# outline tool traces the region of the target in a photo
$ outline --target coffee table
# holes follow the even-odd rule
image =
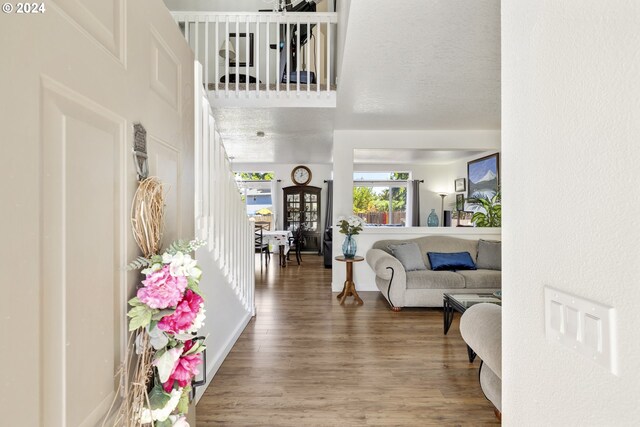
[[[491,303],[501,305],[501,299],[492,293],[463,293],[462,291],[459,293],[445,293],[443,296],[443,311],[444,333],[446,335],[452,323],[454,316],[454,310],[462,314],[470,307],[476,304],[483,303]],[[474,361],[476,355],[471,348],[467,345],[468,354],[470,363]]]

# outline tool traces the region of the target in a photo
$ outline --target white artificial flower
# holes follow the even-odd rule
[[[201,269],[196,266],[189,270],[189,276],[195,278],[193,279],[199,280],[202,274],[202,273]]]
[[[172,427],[190,427],[186,419],[186,417],[177,415],[173,415],[169,417],[169,418],[172,423]]]
[[[170,394],[170,398],[166,405],[162,408],[154,410],[149,410],[148,408],[144,408],[141,415],[140,420],[142,424],[149,424],[152,420],[159,421],[163,421],[167,420],[172,412],[174,411],[178,404],[184,388],[177,388],[179,389],[172,390]]]
[[[172,255],[166,252],[162,254],[162,260],[163,264],[168,264],[172,261],[173,257]]]
[[[200,309],[192,325],[186,332],[187,333],[194,333],[198,331],[203,325],[206,317],[205,312],[204,303],[200,303]]]
[[[198,277],[202,274],[199,268],[197,268],[197,262],[191,258],[191,256],[187,254],[186,255],[181,252],[177,252],[171,259],[170,264],[170,274],[174,276],[179,276]]]

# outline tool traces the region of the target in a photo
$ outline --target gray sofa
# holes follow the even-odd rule
[[[501,288],[501,274],[499,262],[500,254],[496,255],[499,261],[493,262],[492,269],[480,268],[486,263],[486,253],[481,254],[481,260],[478,259],[478,240],[463,239],[446,236],[425,236],[416,239],[398,240],[383,240],[376,242],[366,254],[366,261],[376,274],[375,283],[394,311],[398,311],[403,307],[441,307],[443,303],[443,293],[466,292],[489,292]],[[469,252],[472,259],[478,263],[478,270],[438,271],[431,270],[427,252]],[[412,242],[417,243],[427,270],[406,271],[403,265],[393,254],[389,246]],[[496,254],[490,254],[494,259]],[[497,242],[484,242],[488,244]],[[488,247],[483,243],[483,247]]]
[[[479,377],[481,387],[487,399],[491,401],[500,414],[502,410],[501,403],[501,306],[484,303],[475,305],[466,310],[460,319],[460,332],[465,342],[482,360]]]

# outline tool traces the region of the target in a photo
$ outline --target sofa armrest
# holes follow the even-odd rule
[[[369,249],[366,254],[366,260],[377,276],[385,280],[390,280],[392,273],[387,267],[392,267],[395,271],[404,270],[404,268],[398,259],[384,251],[379,249]]]
[[[379,249],[369,249],[366,254],[366,261],[373,270],[378,278],[383,281],[383,285],[376,280],[377,285],[385,297],[394,308],[404,306],[404,296],[406,289],[406,272],[401,262],[396,258],[384,251]]]
[[[485,303],[481,303],[473,306],[466,310],[462,316],[460,322],[460,331],[464,340],[493,372],[501,379],[501,307],[495,304]]]

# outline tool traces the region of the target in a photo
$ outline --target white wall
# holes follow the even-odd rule
[[[504,205],[503,224],[503,284],[505,296],[503,310],[503,419],[505,425],[591,426],[637,425],[640,418],[640,318],[639,253],[640,229],[635,218],[640,206],[636,193],[640,160],[640,56],[637,51],[640,44],[640,3],[633,0],[589,1],[567,0],[560,2],[502,2],[503,148],[502,152]],[[617,357],[620,375],[616,376],[573,351],[545,339],[543,290],[546,285],[613,307],[616,311]]]
[[[354,149],[371,148],[389,148],[390,145],[398,149],[477,150],[481,151],[490,150],[496,151],[500,149],[500,131],[482,130],[455,131],[451,130],[434,131],[421,130],[391,131],[393,130],[377,131],[337,130],[334,133],[333,156],[334,196],[334,207],[333,211],[334,225],[337,217],[352,214],[353,202],[353,193]],[[336,291],[340,290],[345,279],[345,270],[340,268],[334,268],[332,274],[332,289]],[[354,267],[354,279],[357,289],[361,289],[358,283],[359,279],[369,267],[364,263],[356,263]],[[453,185],[453,179],[458,177],[442,172],[437,180],[438,185]],[[333,257],[341,254],[340,238],[333,237],[337,244],[333,245]],[[364,255],[367,248],[358,247],[358,255]],[[439,199],[436,206],[439,210]]]
[[[281,180],[280,185],[281,189],[288,186],[294,185],[291,179],[291,172],[297,164],[273,163],[232,163],[231,166],[234,172],[272,172],[275,174],[274,179]],[[312,175],[312,180],[308,185],[322,188],[321,195],[321,220],[320,225],[324,231],[324,223],[326,215],[327,189],[327,184],[323,182],[332,178],[332,166],[328,164],[303,164],[311,169]],[[278,196],[279,203],[278,206],[278,229],[282,229],[283,225],[282,218],[282,191]]]

